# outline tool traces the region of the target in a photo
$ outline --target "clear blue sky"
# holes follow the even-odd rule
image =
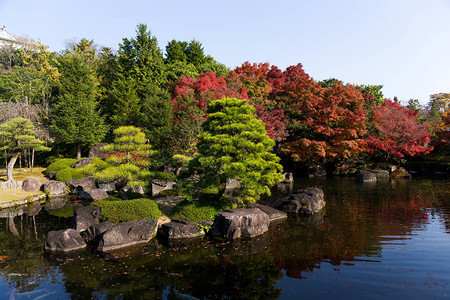
[[[169,40],[199,40],[203,45],[206,53],[231,68],[246,62],[269,62],[283,69],[290,65],[302,63],[306,72],[317,80],[334,77],[350,83],[384,85],[383,92],[388,99],[396,96],[403,101],[414,98],[426,103],[431,93],[450,92],[450,0],[321,0],[271,1],[265,0],[251,1],[173,0],[169,1],[125,0],[0,0],[0,26],[5,25],[10,33],[39,39],[53,51],[63,50],[68,40],[87,38],[102,46],[108,46],[116,50],[124,37],[134,37],[137,23],[146,23],[158,40],[162,50]]]

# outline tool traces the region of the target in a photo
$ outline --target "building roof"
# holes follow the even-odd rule
[[[39,45],[40,41],[33,39],[25,37],[19,36],[14,35],[7,32],[5,26],[3,26],[0,30],[0,45],[10,44],[14,47],[35,47]]]

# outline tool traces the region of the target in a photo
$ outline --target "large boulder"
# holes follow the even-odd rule
[[[108,145],[107,143],[97,143],[89,149],[89,155],[87,156],[94,158],[92,157],[97,157],[103,159],[105,158],[105,152],[101,151],[100,148],[101,148]]]
[[[99,251],[107,251],[121,248],[141,243],[146,243],[151,239],[156,236],[158,227],[158,220],[141,220],[137,221],[126,222],[120,223],[108,230],[101,235],[99,243],[97,249]]]
[[[281,182],[284,183],[293,183],[294,181],[294,177],[292,172],[286,172],[282,174],[283,176],[283,178]]]
[[[92,163],[93,162],[93,158],[89,157],[90,158],[86,158],[79,161],[74,164],[71,165],[72,168],[80,168],[88,165]]]
[[[269,216],[270,222],[273,222],[285,219],[287,218],[287,213],[284,212],[276,209],[269,206],[254,203],[247,205],[248,208],[257,208],[261,210]]]
[[[151,182],[151,192],[152,196],[154,196],[158,195],[161,191],[172,189],[176,182],[172,181],[157,181],[155,180]]]
[[[96,185],[94,177],[90,176],[89,177],[85,177],[80,179],[70,179],[65,182],[66,184],[69,188],[72,193],[78,194],[82,191],[87,191],[92,190],[97,188]]]
[[[279,200],[275,202],[272,206],[277,209],[283,211],[287,213],[298,214],[304,214],[308,215],[316,213],[322,210],[325,203],[324,200],[324,193],[322,189],[318,188],[311,187],[307,187],[296,191],[288,196]]]
[[[116,186],[115,182],[111,182],[109,183],[97,183],[98,189],[100,189],[106,192],[114,192],[116,190]]]
[[[82,191],[78,190],[79,192],[79,198],[85,200],[98,200],[103,199],[109,197],[109,196],[104,190],[100,189],[92,189],[94,190]]]
[[[67,188],[65,183],[63,182],[52,180],[48,180],[50,181],[45,182],[43,186],[44,191],[46,191],[50,192],[50,195],[63,195],[67,194]]]
[[[217,237],[221,237],[229,239],[235,239],[243,237],[247,237],[248,238],[257,236],[265,233],[268,229],[270,222],[269,216],[261,210],[257,208],[248,208],[244,209],[234,209],[222,211],[215,216],[214,224],[215,228],[212,234]]]
[[[88,228],[84,231],[81,232],[81,236],[82,236],[84,240],[88,242],[97,239],[100,235],[113,227],[113,223],[111,221],[107,221],[97,224],[93,225]]]
[[[135,194],[144,195],[145,193],[143,186],[139,185],[133,186],[135,187],[127,186],[123,187],[119,192],[119,197],[124,200],[129,200],[130,197],[128,196]]]
[[[100,212],[101,212],[100,208],[96,206],[87,206],[76,209],[73,216],[73,228],[78,231],[83,231],[89,228],[90,226],[95,225],[99,223]]]
[[[359,182],[373,182],[377,180],[377,177],[375,173],[367,170],[359,170],[356,175],[355,180]]]
[[[52,231],[49,232],[45,241],[44,249],[47,251],[54,251],[65,252],[77,250],[85,248],[87,245],[83,238],[81,236],[79,232],[73,229],[64,229],[66,230]]]
[[[49,171],[46,175],[46,177],[50,180],[55,180],[56,178],[57,171],[51,171],[50,173]]]
[[[28,192],[32,192],[39,191],[41,186],[41,184],[38,179],[33,177],[29,177],[23,181],[22,188],[24,191]]]
[[[181,220],[174,219],[170,222],[162,224],[159,230],[159,234],[166,238],[170,240],[177,239],[186,239],[202,237],[206,234],[204,231],[200,230],[199,225],[196,223]]]
[[[389,171],[385,170],[371,170],[371,172],[375,174],[378,181],[378,179],[382,179],[380,180],[384,179],[389,179]]]

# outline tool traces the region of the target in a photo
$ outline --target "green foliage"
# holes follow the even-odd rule
[[[143,116],[141,112],[141,106],[140,99],[137,93],[136,81],[129,78],[127,79],[121,78],[114,82],[112,91],[110,93],[110,100],[114,107],[112,112],[111,121],[112,125],[116,128],[120,126],[128,126],[138,124],[140,120]]]
[[[157,219],[161,217],[162,213],[155,201],[145,198],[129,200],[121,200],[114,197],[110,197],[105,199],[100,200],[96,200],[91,204],[101,208],[101,214],[100,219],[103,221],[109,220],[115,224],[122,222],[150,219]]]
[[[64,74],[60,79],[60,92],[57,103],[51,113],[51,129],[58,138],[58,142],[77,145],[78,149],[77,157],[81,157],[81,147],[87,147],[101,141],[107,131],[107,127],[104,123],[103,117],[101,117],[96,99],[96,90],[97,80],[94,73],[94,65],[82,55],[68,53],[60,58],[60,71]]]
[[[223,210],[235,208],[234,204],[230,200],[225,197],[221,197],[220,199],[206,201],[202,200],[191,201],[185,200],[179,203],[174,207],[172,216],[170,217],[173,219],[181,219],[192,222],[199,222],[205,220],[213,220],[215,215]]]
[[[270,196],[270,187],[282,180],[282,166],[278,164],[279,158],[270,152],[276,143],[267,136],[264,123],[256,118],[254,113],[255,109],[244,100],[232,98],[211,101],[207,111],[209,117],[203,125],[204,132],[199,135],[200,141],[198,145],[198,156],[190,163],[190,173],[197,172],[200,177],[198,181],[188,180],[183,184],[181,191],[192,197],[220,197],[225,190],[226,182],[230,179],[236,179],[240,181],[240,186],[234,190],[233,195],[238,202],[249,203],[257,201],[262,193]]]
[[[61,158],[63,159],[58,159],[48,166],[44,173],[47,174],[50,172],[56,171],[57,172],[67,168],[70,168],[71,165],[74,164],[80,160],[82,159]]]
[[[37,151],[48,151],[51,149],[43,145],[45,141],[35,138],[36,134],[34,130],[34,126],[30,120],[22,118],[16,118],[5,123],[0,126],[0,151],[4,152],[5,151],[10,154],[15,155],[25,149],[34,149]]]
[[[119,48],[118,68],[120,73],[124,75],[125,78],[132,78],[138,82],[138,91],[148,85],[153,85],[161,87],[166,83],[166,78],[164,70],[164,63],[162,53],[157,41],[156,37],[152,36],[150,30],[147,30],[147,25],[143,24],[138,24],[136,32],[136,37],[131,39],[124,38],[122,43]]]
[[[70,168],[70,167],[61,170],[57,172],[56,177],[55,175],[56,180],[64,182],[67,180],[72,179],[80,179],[86,177],[79,169],[80,168]]]

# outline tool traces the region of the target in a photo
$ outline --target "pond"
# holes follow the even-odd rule
[[[353,178],[296,179],[295,187],[318,186],[325,190],[326,208],[322,214],[307,218],[290,218],[285,222],[271,227],[269,233],[254,239],[235,242],[212,242],[206,240],[200,243],[162,244],[155,240],[147,244],[105,254],[85,251],[64,255],[47,254],[42,250],[47,231],[67,228],[72,223],[67,217],[79,203],[70,203],[64,207],[65,199],[10,212],[0,210],[0,299],[107,299],[111,298],[136,299],[327,299],[378,299],[387,298],[424,299],[443,298],[450,294],[450,181],[447,177],[371,183],[356,183]],[[269,203],[281,195],[279,191],[263,202]]]

